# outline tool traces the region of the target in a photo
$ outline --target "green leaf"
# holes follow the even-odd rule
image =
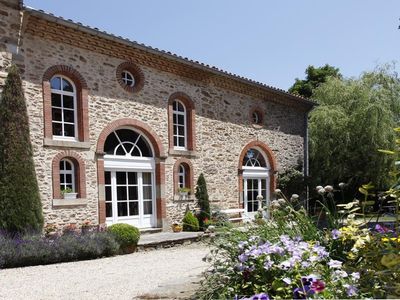
[[[378,149],[378,153],[379,152],[386,154],[393,155],[396,153],[394,151],[388,150]]]

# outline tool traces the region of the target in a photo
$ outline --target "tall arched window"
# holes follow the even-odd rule
[[[77,124],[77,102],[76,89],[72,81],[65,77],[60,75],[54,75],[50,81],[51,89],[51,97],[52,119],[52,129],[53,137],[59,139],[76,140],[78,135]]]
[[[189,96],[181,92],[176,92],[169,97],[168,104],[168,118],[169,148],[171,154],[178,153],[174,151],[195,151],[195,114],[194,103]]]
[[[178,188],[181,189],[187,187],[186,184],[186,177],[187,173],[185,168],[183,164],[181,164],[179,165],[178,182]]]
[[[66,159],[62,159],[60,162],[59,171],[60,169],[60,191],[65,191],[69,189],[70,189],[72,193],[76,191],[75,178],[75,170],[74,165],[71,161]]]
[[[173,134],[174,148],[179,149],[187,149],[187,122],[186,109],[184,104],[178,100],[173,101]]]

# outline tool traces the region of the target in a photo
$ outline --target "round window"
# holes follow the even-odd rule
[[[140,68],[135,64],[131,62],[124,62],[117,67],[117,71],[116,73],[118,82],[126,91],[131,92],[137,92],[143,88],[144,82],[144,75]]]
[[[264,115],[260,109],[256,108],[256,109],[251,110],[250,115],[250,119],[252,124],[255,125],[262,125],[263,123],[263,119]]]

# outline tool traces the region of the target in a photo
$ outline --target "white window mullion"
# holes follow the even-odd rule
[[[144,208],[143,197],[144,199],[143,192],[143,179],[142,172],[138,172],[137,174],[138,178],[138,196],[139,202],[138,200],[139,208],[139,223],[141,227],[144,222],[144,218],[143,220],[144,212]]]
[[[111,173],[111,182],[112,200],[112,215],[113,223],[117,223],[118,222],[118,218],[117,199],[117,192],[116,177],[116,173],[117,172],[113,171]]]

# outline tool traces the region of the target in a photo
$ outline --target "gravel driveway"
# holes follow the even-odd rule
[[[132,299],[185,298],[190,296],[195,288],[201,273],[209,265],[201,260],[209,251],[208,247],[202,243],[194,243],[189,245],[132,254],[95,260],[11,269],[0,270],[0,299]]]

